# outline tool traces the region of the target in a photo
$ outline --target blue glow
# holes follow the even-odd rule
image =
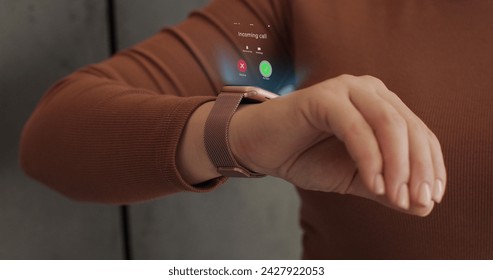
[[[218,61],[219,71],[220,78],[221,78],[224,85],[241,85],[256,86],[281,95],[285,95],[295,90],[299,81],[295,80],[290,73],[292,68],[288,65],[284,65],[278,61],[274,60],[269,60],[272,62],[273,72],[272,76],[268,79],[263,79],[258,71],[258,65],[250,65],[258,62],[255,60],[247,60],[248,68],[246,75],[246,77],[239,74],[245,74],[239,72],[237,68],[237,63],[239,59],[245,59],[241,56],[231,57],[225,52],[221,51],[218,49],[215,56]],[[264,60],[265,56],[261,59]]]
[[[291,84],[287,84],[278,91],[278,94],[282,96],[285,95],[287,95],[291,93],[296,90],[296,89],[295,85]]]
[[[227,55],[223,52],[219,50],[218,50],[215,57],[218,59],[220,68],[219,71],[221,78],[225,85],[239,85],[237,82],[237,73],[236,69],[233,68],[232,65],[236,65],[236,63],[231,57],[227,57]]]

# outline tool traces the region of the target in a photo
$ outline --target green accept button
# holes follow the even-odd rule
[[[265,60],[261,61],[259,68],[261,75],[265,78],[269,78],[272,74],[272,66],[269,61]]]

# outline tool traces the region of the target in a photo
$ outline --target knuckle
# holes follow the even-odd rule
[[[381,158],[376,152],[371,150],[372,149],[365,149],[360,153],[358,161],[359,159],[358,167],[361,168],[366,168],[366,170],[369,170],[373,172],[373,173],[377,173],[381,172]]]
[[[398,113],[393,110],[383,110],[378,117],[378,123],[382,125],[390,128],[399,130],[403,130],[407,129],[407,126],[405,121]]]
[[[442,153],[442,149],[441,144],[437,137],[432,131],[428,129],[428,134],[433,148],[437,149],[437,150],[440,154]]]
[[[428,129],[428,135],[431,140],[436,147],[439,148],[441,147],[441,145],[436,135],[432,131]]]
[[[337,79],[337,80],[342,82],[345,83],[349,83],[353,82],[356,78],[355,76],[348,74],[343,74],[335,78]]]
[[[347,143],[353,143],[349,146],[357,145],[360,147],[356,149],[358,151],[355,157],[357,164],[360,168],[363,167],[367,170],[370,170],[376,172],[380,172],[382,163],[382,159],[378,147],[373,147],[372,145],[368,145],[361,142],[361,139],[367,137],[364,126],[362,126],[360,122],[356,121],[350,121],[345,127],[342,132],[341,140]]]
[[[376,77],[369,75],[364,75],[360,77],[367,81],[376,88],[379,89],[387,89],[387,88],[382,80]]]
[[[338,76],[338,78],[343,79],[354,79],[355,77],[354,75],[348,74],[342,74]]]
[[[348,121],[348,122],[342,130],[341,140],[345,141],[349,141],[354,137],[358,137],[355,135],[359,134],[360,126],[358,122],[353,120],[352,121]]]
[[[410,131],[417,132],[421,131],[423,130],[423,126],[420,122],[413,120],[408,120],[407,123],[407,125]],[[424,134],[419,134],[422,135],[426,135]],[[422,131],[421,133],[423,133]]]

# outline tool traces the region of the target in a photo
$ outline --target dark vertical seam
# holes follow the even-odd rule
[[[112,55],[116,53],[118,48],[117,43],[116,25],[115,6],[115,1],[113,0],[107,0],[107,17],[108,31],[109,41],[110,55]]]
[[[121,205],[119,209],[121,227],[123,252],[124,259],[128,260],[132,260],[131,240],[130,233],[130,223],[129,210],[127,205]],[[107,17],[108,31],[109,47],[110,55],[114,55],[118,50],[117,38],[116,27],[115,2],[114,0],[107,0]]]

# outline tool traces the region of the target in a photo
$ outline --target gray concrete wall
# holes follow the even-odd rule
[[[118,207],[76,203],[64,198],[26,177],[18,167],[17,144],[21,128],[45,89],[57,79],[83,65],[101,60],[109,54],[107,2],[99,0],[49,0],[45,1],[27,0],[0,0],[0,132],[0,259],[67,259],[102,259],[123,257],[122,234]],[[298,199],[292,186],[273,177],[255,180],[238,179],[232,180],[215,192],[203,195],[184,193],[145,203],[130,206],[131,248],[135,259],[284,259],[299,258],[301,233],[298,224]],[[136,43],[164,27],[183,20],[191,9],[199,7],[209,1],[202,0],[186,1],[164,0],[133,1],[128,0],[115,0],[117,46],[124,48]]]
[[[38,183],[26,177],[19,168],[17,152],[19,136],[23,125],[43,93],[54,81],[82,66],[105,58],[108,54],[108,36],[106,22],[106,7],[104,2],[99,0],[70,1],[64,0],[39,1],[35,0],[0,0],[0,7],[0,255],[0,259],[116,259],[122,256],[121,236],[118,209],[114,207],[75,203],[49,190]]]

